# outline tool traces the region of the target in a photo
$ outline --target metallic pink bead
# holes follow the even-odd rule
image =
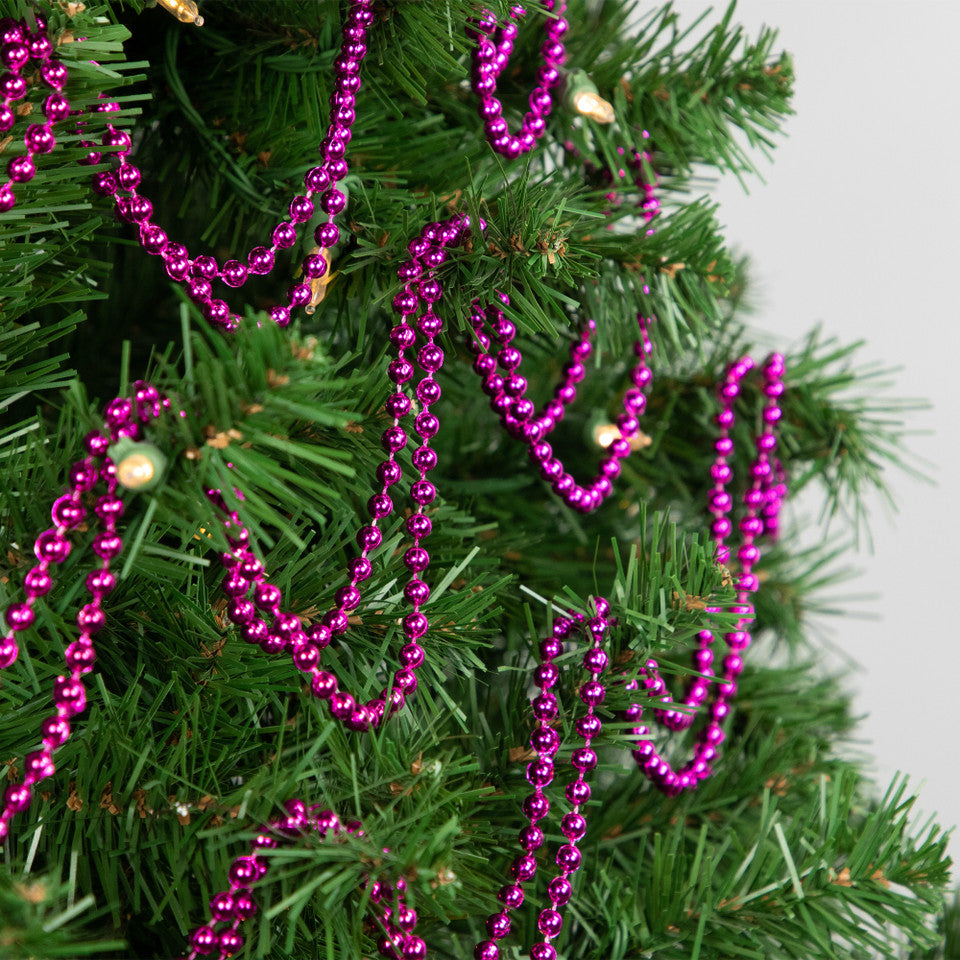
[[[228,890],[215,895],[210,902],[210,910],[212,918],[216,921],[229,921],[233,919],[234,915],[234,899]]]
[[[548,894],[552,902],[557,905],[565,905],[569,900],[572,894],[572,886],[569,880],[564,877],[555,877],[550,882],[548,886]]]
[[[561,868],[570,872],[574,872],[579,868],[582,858],[581,854],[577,847],[570,844],[564,844],[557,850],[556,861]]]
[[[367,557],[359,557],[349,560],[347,568],[348,572],[352,580],[356,582],[364,581],[370,577],[372,570],[372,565]]]
[[[500,888],[497,897],[500,902],[504,904],[507,909],[516,909],[520,907],[524,900],[524,893],[522,887],[516,884],[507,884]]]
[[[4,792],[4,806],[12,815],[29,809],[32,797],[32,792],[30,787],[25,784],[15,784],[7,787]]]
[[[552,720],[557,716],[558,710],[558,706],[556,697],[548,693],[544,693],[532,700],[532,709],[535,717],[539,720],[548,722]]]
[[[192,263],[191,271],[194,276],[210,281],[216,278],[219,274],[219,267],[215,258],[208,255],[200,255],[195,258]],[[184,251],[182,256],[186,255]]]
[[[79,640],[69,644],[65,652],[65,660],[68,667],[75,672],[86,673],[92,670],[96,659],[95,651],[92,644],[88,641]]]
[[[438,401],[442,394],[439,383],[435,380],[429,377],[425,377],[417,385],[417,398],[423,405],[427,406]]]
[[[544,760],[538,760],[528,764],[526,774],[527,779],[533,786],[538,787],[546,786],[553,780],[554,772],[553,762]]]
[[[47,85],[59,90],[66,84],[68,75],[67,69],[60,61],[48,60],[41,65],[41,73]]]
[[[312,279],[320,278],[327,272],[327,262],[325,258],[318,254],[311,254],[304,258],[302,266],[303,272],[305,277]]]
[[[231,882],[237,886],[248,886],[259,878],[260,873],[254,858],[249,856],[237,858],[229,868],[228,875]]]
[[[293,307],[303,306],[309,302],[312,296],[312,292],[309,285],[301,283],[302,284],[295,284],[288,288],[287,295],[287,300],[288,306]]]
[[[253,274],[264,275],[269,273],[272,269],[274,265],[274,254],[269,248],[262,246],[257,246],[252,249],[248,256],[248,271]]]
[[[340,239],[340,231],[338,226],[330,220],[327,223],[323,224],[315,230],[314,235],[316,240],[321,247],[328,249],[336,246]]]
[[[306,630],[305,636],[308,641],[321,649],[329,645],[332,638],[332,634],[328,627],[320,622],[309,626]]]
[[[76,622],[79,628],[84,634],[95,633],[100,631],[106,625],[106,616],[103,610],[95,603],[91,603],[81,606],[76,615]]]
[[[494,939],[503,939],[509,934],[511,926],[510,920],[506,913],[502,913],[493,914],[488,917],[485,924],[488,934]]]
[[[428,552],[421,547],[412,547],[405,552],[404,557],[404,563],[407,568],[413,572],[419,573],[426,569],[429,564],[430,558]]]
[[[575,749],[571,756],[571,762],[575,769],[584,772],[593,769],[597,763],[597,756],[596,751],[589,747],[583,747]]]
[[[257,905],[253,898],[244,889],[234,894],[233,901],[233,915],[239,920],[249,920],[257,911]]]
[[[427,948],[425,942],[419,937],[412,936],[407,938],[402,949],[402,954],[403,960],[423,960],[427,955]]]
[[[347,585],[340,588],[336,591],[335,598],[337,603],[342,609],[347,611],[354,610],[359,604],[361,600],[361,592],[353,585]]]
[[[339,691],[330,696],[330,710],[332,715],[336,718],[342,720],[347,720],[357,708],[356,702],[350,694]]]
[[[544,942],[539,942],[532,945],[530,949],[530,960],[557,960],[557,953],[555,948],[550,943]]]
[[[71,544],[64,536],[55,530],[51,529],[40,534],[35,542],[34,551],[39,560],[58,564],[64,561],[70,553]]]
[[[579,841],[586,834],[586,818],[581,814],[572,812],[565,815],[561,822],[561,830],[564,836],[569,840],[573,842]]]
[[[290,324],[290,312],[288,307],[283,305],[277,305],[271,308],[270,313],[271,320],[278,326],[285,327]]]
[[[401,929],[407,931],[412,931],[416,924],[417,920],[417,914],[413,909],[404,904],[400,904],[397,909],[394,918],[395,924]]]
[[[323,615],[322,621],[330,630],[332,634],[339,634],[343,633],[348,629],[349,623],[349,618],[347,613],[342,610],[331,610]]]
[[[541,726],[534,730],[529,741],[532,748],[539,754],[550,756],[556,753],[559,746],[559,737],[556,731],[551,727]]]
[[[55,715],[44,720],[41,729],[44,744],[49,750],[53,750],[65,743],[69,736],[70,732],[70,726],[66,719]]]
[[[538,928],[544,936],[554,937],[558,935],[562,929],[563,923],[561,915],[555,910],[548,908],[540,912],[538,919]]]
[[[594,714],[587,714],[576,721],[575,727],[579,735],[587,739],[592,739],[600,735],[602,731],[602,720]]]
[[[5,100],[12,101],[23,98],[26,93],[26,81],[22,76],[12,73],[5,73],[0,78],[0,94]]]
[[[415,612],[404,617],[402,622],[404,634],[408,639],[413,640],[421,638],[427,631],[429,627],[429,620],[425,615],[419,612]]]
[[[232,259],[225,262],[221,272],[221,277],[226,284],[232,287],[237,288],[241,286],[246,282],[247,276],[247,268],[238,260]]]
[[[21,41],[15,40],[10,42],[4,42],[0,51],[0,63],[6,68],[13,71],[18,71],[29,59],[30,53],[27,45]]]
[[[382,540],[382,533],[377,527],[370,525],[366,525],[360,529],[356,537],[356,541],[359,547],[364,550],[369,550],[376,549],[380,544]]]
[[[300,670],[306,672],[310,672],[317,666],[320,661],[320,650],[314,645],[309,642],[298,647],[292,654],[292,659],[295,666]]]
[[[540,656],[545,660],[551,660],[561,655],[563,651],[562,641],[553,637],[544,639],[540,642],[539,649]]]
[[[19,650],[17,643],[12,637],[0,637],[0,669],[5,669],[12,665],[16,660],[18,656]]]
[[[332,697],[337,690],[337,682],[336,678],[333,674],[323,671],[319,671],[314,677],[311,684],[311,688],[314,695],[321,699],[328,699]]]
[[[28,629],[33,623],[35,619],[35,614],[31,606],[26,603],[13,603],[7,607],[5,614],[5,619],[11,630],[15,632]]]
[[[274,245],[281,248],[287,248],[292,246],[296,241],[297,234],[294,224],[287,222],[282,222],[275,227],[272,236],[272,240]]]
[[[313,193],[320,193],[330,187],[332,181],[329,173],[325,166],[321,165],[313,168],[307,172],[304,177],[305,186]]]
[[[475,960],[499,960],[500,956],[500,952],[495,942],[491,940],[486,940],[477,944],[474,950],[474,956]]]
[[[425,480],[419,480],[411,485],[411,497],[414,502],[421,506],[429,505],[436,497],[436,488],[432,482]]]
[[[419,644],[413,643],[408,643],[401,648],[400,655],[400,662],[406,667],[413,669],[418,667],[423,663],[425,655],[423,648]]]
[[[131,140],[129,135],[124,131],[110,127],[108,131],[101,139],[101,146],[116,148],[115,152],[117,156],[124,157],[129,152],[131,145]]]
[[[290,219],[295,223],[300,223],[308,221],[313,215],[314,211],[314,204],[308,197],[300,195],[295,197],[290,201],[289,208]]]
[[[585,704],[594,706],[602,703],[605,697],[605,689],[603,685],[597,681],[588,681],[581,686],[580,691],[580,698]]]
[[[518,839],[521,846],[526,852],[531,853],[543,846],[545,839],[543,831],[531,823],[520,830]]]
[[[549,662],[542,665],[535,670],[533,675],[534,683],[542,689],[548,689],[552,687],[557,683],[559,676],[559,670],[555,664]]]
[[[407,697],[416,690],[418,683],[416,676],[412,669],[408,668],[404,668],[394,672],[393,683],[394,688],[398,689]]]
[[[46,750],[30,752],[24,758],[24,765],[25,781],[31,783],[39,781],[53,775],[55,768],[50,752]]]
[[[261,620],[253,619],[243,625],[240,629],[240,636],[248,643],[263,643],[270,635],[270,628]]]
[[[12,181],[18,183],[24,183],[30,181],[34,176],[36,171],[35,166],[30,156],[23,156],[14,158],[10,161],[7,167],[8,173]]]
[[[269,583],[263,582],[257,584],[255,588],[254,595],[256,606],[261,610],[276,613],[279,606],[282,601],[282,592],[276,585]]]
[[[326,191],[320,196],[320,206],[323,211],[332,216],[340,213],[346,207],[346,197],[343,192],[334,188]]]
[[[223,326],[230,322],[231,314],[230,309],[224,300],[214,299],[207,302],[202,308],[205,319],[210,323],[216,326]]]
[[[510,875],[519,882],[523,882],[532,878],[536,872],[537,863],[535,857],[526,853],[514,859],[509,869]]]
[[[190,938],[190,946],[198,953],[204,955],[210,954],[218,942],[218,937],[214,930],[207,926],[203,926],[194,931]]]
[[[578,804],[586,803],[590,799],[591,791],[590,785],[582,780],[577,780],[568,784],[565,790],[565,796],[571,803]]]
[[[522,809],[527,818],[532,822],[542,819],[548,815],[550,809],[549,800],[541,793],[537,792],[528,795],[522,803]]]
[[[25,577],[24,582],[25,591],[28,597],[33,598],[37,598],[46,595],[52,587],[52,578],[47,570],[39,566],[31,569]]]

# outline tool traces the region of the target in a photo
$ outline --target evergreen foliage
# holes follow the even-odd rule
[[[362,818],[369,841],[304,842],[275,849],[241,957],[373,957],[362,877],[404,873],[432,957],[470,956],[515,846],[524,779],[530,649],[562,607],[587,610],[591,595],[610,596],[618,622],[610,651],[630,678],[652,653],[675,682],[689,674],[687,649],[699,630],[732,622],[703,608],[734,596],[712,561],[704,515],[717,376],[753,339],[737,313],[744,282],[693,171],[705,165],[748,177],[789,113],[793,66],[771,31],[746,39],[728,11],[701,39],[667,7],[647,13],[622,0],[569,0],[568,67],[586,69],[617,112],[608,128],[557,110],[530,161],[505,162],[487,147],[468,86],[472,0],[378,3],[350,147],[349,203],[326,297],[315,314],[282,331],[266,321],[305,249],[231,301],[246,319],[236,336],[214,333],[89,186],[80,139],[98,139],[107,114],[85,113],[83,133],[65,130],[0,227],[0,603],[20,600],[33,540],[102,404],[144,375],[194,414],[156,422],[149,435],[171,460],[162,486],[127,498],[120,586],[110,597],[86,708],[31,813],[16,817],[0,871],[0,957],[177,957],[235,856],[290,795]],[[800,552],[789,530],[763,558],[756,631],[717,772],[689,796],[665,799],[634,768],[626,725],[613,720],[628,693],[611,686],[582,868],[559,947],[565,960],[946,957],[956,948],[957,910],[942,916],[950,868],[943,831],[908,819],[913,801],[903,780],[880,792],[860,775],[844,739],[854,723],[840,682],[819,672],[808,618],[827,604],[843,549]],[[203,29],[183,26],[160,9],[116,1],[44,7],[71,70],[70,104],[86,111],[104,94],[122,105],[108,120],[130,130],[157,222],[194,252],[234,255],[270,233],[315,157],[324,126],[344,5],[326,0],[209,0]],[[227,545],[204,489],[243,487],[244,517],[271,577],[303,618],[316,618],[333,602],[379,460],[394,271],[421,225],[460,209],[489,227],[444,268],[444,365],[433,533],[427,659],[409,707],[370,736],[349,735],[318,706],[287,658],[269,658],[243,642],[226,619],[216,552]],[[611,419],[624,384],[639,312],[656,316],[653,391],[642,426],[651,444],[628,459],[615,496],[585,519],[548,492],[517,445],[502,435],[469,367],[467,307],[496,289],[509,291],[535,400],[547,398],[580,320],[596,318],[598,350],[554,449],[575,458],[597,416]],[[781,448],[794,490],[821,484],[825,519],[840,513],[856,533],[861,494],[901,460],[904,405],[879,397],[849,348],[814,334],[788,361]],[[91,532],[82,530],[14,665],[0,677],[0,758],[15,772],[37,741],[89,566]],[[378,694],[393,663],[401,605],[400,520],[390,521],[348,643],[328,649],[338,675],[367,698]],[[617,148],[640,149],[647,130],[663,208],[650,237],[632,202],[612,206],[595,171],[618,165]],[[540,36],[531,8],[501,89],[504,104],[522,108]],[[762,396],[746,386],[738,410],[736,476],[744,476]],[[576,699],[572,669],[558,685],[569,750]],[[537,926],[535,909],[517,912],[512,942],[529,942]],[[26,0],[0,0],[0,15],[29,16]]]

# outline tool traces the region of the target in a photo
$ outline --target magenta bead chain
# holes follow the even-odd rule
[[[652,181],[648,177],[645,169],[652,164],[652,155],[645,149],[641,151],[632,150],[627,166],[618,168],[615,172],[608,169],[602,170],[602,176],[611,188],[606,194],[606,198],[616,205],[623,203],[619,185],[629,177],[642,195],[635,205],[640,211],[647,226],[645,236],[652,236],[655,230],[651,223],[660,213],[661,206],[657,191],[658,179],[655,173]],[[626,159],[628,151],[621,146],[616,149],[619,156]],[[642,138],[649,139],[649,133],[644,129]]]
[[[430,442],[439,430],[439,421],[429,408],[440,399],[441,389],[435,378],[445,359],[436,339],[444,327],[433,306],[442,298],[442,288],[434,274],[447,258],[447,248],[462,242],[468,228],[466,218],[455,218],[446,222],[429,224],[409,246],[410,258],[397,270],[404,287],[392,303],[399,320],[389,335],[397,354],[386,371],[395,388],[383,404],[394,422],[382,432],[381,444],[387,456],[375,471],[381,489],[368,500],[369,523],[360,528],[356,540],[360,553],[348,563],[349,583],[336,591],[336,606],[325,612],[320,622],[303,629],[297,615],[281,610],[282,594],[278,587],[267,582],[262,564],[249,549],[249,535],[237,512],[229,512],[219,490],[208,491],[208,496],[223,516],[230,549],[220,557],[226,572],[221,586],[229,598],[227,614],[245,640],[269,653],[289,652],[297,669],[309,675],[313,695],[327,703],[331,715],[358,733],[378,726],[384,717],[398,712],[417,687],[416,669],[424,662],[424,649],[419,643],[429,628],[429,620],[422,609],[431,595],[425,576],[431,558],[422,543],[432,533],[432,523],[425,511],[436,499],[436,487],[426,478],[438,461]],[[403,472],[396,455],[407,446],[411,436],[400,422],[411,413],[412,399],[404,392],[415,376],[414,364],[406,355],[416,344],[418,331],[424,342],[414,355],[421,374],[414,391],[421,408],[412,426],[421,443],[411,454],[416,477],[410,484],[411,510],[403,525],[412,542],[402,558],[410,576],[402,594],[411,609],[400,621],[405,640],[399,654],[401,667],[394,672],[391,685],[364,705],[343,689],[335,673],[320,667],[322,652],[334,637],[348,632],[350,613],[362,603],[360,584],[372,575],[371,553],[382,544],[381,525],[396,509],[390,491],[402,480]],[[258,614],[270,614],[270,624]]]
[[[333,248],[340,240],[340,230],[334,218],[346,208],[346,194],[336,186],[349,172],[345,151],[351,139],[362,63],[367,51],[366,33],[373,20],[373,0],[352,0],[342,32],[340,51],[334,62],[335,79],[326,134],[320,145],[322,163],[308,171],[304,178],[305,192],[290,200],[287,219],[279,223],[271,233],[270,242],[254,246],[242,259],[229,259],[221,266],[212,255],[191,256],[185,245],[169,240],[164,230],[153,222],[153,203],[137,191],[141,178],[141,171],[126,158],[131,144],[125,134],[111,129],[109,145],[115,147],[123,160],[115,171],[96,174],[91,185],[98,195],[113,198],[120,219],[138,226],[140,243],[148,253],[162,257],[167,274],[182,286],[210,323],[229,331],[237,330],[240,319],[232,314],[226,302],[213,296],[212,281],[219,280],[231,288],[241,288],[252,275],[267,275],[274,269],[276,251],[296,245],[302,226],[313,218],[317,206],[328,218],[314,230],[314,239],[321,249]],[[312,294],[309,281],[323,277],[329,265],[322,253],[307,253],[300,266],[304,282],[293,283],[287,291],[286,303],[271,308],[271,319],[282,327],[290,323],[292,309],[310,304]]]
[[[750,596],[758,587],[759,581],[753,570],[761,555],[755,541],[764,533],[775,536],[779,527],[779,511],[786,492],[782,469],[774,458],[777,442],[775,428],[782,415],[778,400],[783,392],[784,361],[782,355],[774,354],[764,363],[762,391],[767,399],[762,412],[763,429],[756,439],[756,457],[750,468],[750,484],[743,497],[744,515],[738,525],[742,540],[736,556],[741,569],[735,580],[736,602],[729,610],[739,616],[734,628],[723,635],[730,652],[723,659],[715,698],[709,708],[707,721],[696,741],[691,761],[676,771],[657,751],[649,737],[649,727],[640,722],[644,708],[637,702],[627,709],[626,718],[635,724],[631,732],[640,740],[632,753],[640,769],[658,788],[671,795],[695,788],[699,781],[709,776],[725,736],[722,726],[737,688],[736,682],[743,668],[742,653],[752,642],[749,626],[754,614]],[[734,448],[730,433],[735,421],[733,405],[740,392],[741,382],[753,367],[753,361],[746,357],[732,364],[718,391],[721,408],[715,419],[721,433],[714,444],[717,457],[710,470],[714,485],[708,496],[708,506],[713,518],[711,525],[717,563],[727,564],[731,552],[725,541],[733,529],[729,516],[733,501],[725,489],[733,474],[728,462]],[[676,731],[691,726],[693,714],[674,709],[654,659],[649,661],[641,671],[646,696],[659,705],[654,710],[655,718]],[[713,633],[705,629],[698,634],[698,647],[693,656],[693,667],[701,676],[692,681],[683,702],[689,712],[704,702],[714,674]]]
[[[191,932],[186,960],[218,953],[221,960],[234,956],[245,944],[238,927],[256,913],[257,906],[252,889],[268,872],[268,860],[262,855],[263,851],[276,848],[280,842],[294,840],[312,831],[325,841],[332,842],[347,836],[364,837],[364,832],[359,821],[341,821],[333,811],[313,807],[308,810],[301,800],[295,798],[284,803],[286,815],[271,822],[269,830],[256,835],[251,842],[250,854],[235,858],[228,871],[230,887],[214,895],[209,902],[210,921]],[[413,933],[418,915],[403,902],[407,884],[402,876],[392,886],[382,881],[368,881],[366,885],[369,902],[376,908],[374,916],[383,933],[377,946],[386,957],[418,958],[426,957],[426,945]]]
[[[622,396],[623,412],[615,419],[620,435],[609,446],[610,453],[601,460],[597,474],[585,486],[577,483],[546,439],[564,417],[567,407],[577,398],[577,385],[585,376],[584,362],[592,351],[590,339],[595,330],[595,321],[588,321],[582,334],[569,348],[570,361],[564,366],[564,380],[554,389],[554,398],[537,411],[532,401],[525,396],[528,381],[519,373],[523,355],[513,343],[515,326],[494,303],[483,309],[475,304],[469,320],[475,330],[467,345],[476,355],[473,368],[481,379],[482,390],[490,397],[490,406],[500,417],[500,422],[509,434],[528,444],[530,461],[538,467],[541,476],[568,505],[584,514],[594,511],[613,491],[612,481],[621,473],[620,461],[631,453],[630,439],[640,433],[638,417],[644,412],[647,402],[646,392],[653,378],[646,359],[653,350],[648,334],[649,319],[637,315],[640,336],[633,349],[638,360],[630,375],[633,385]],[[491,337],[484,331],[488,321],[494,338],[502,347],[496,354],[490,353]],[[507,297],[501,294],[501,300],[508,305]]]
[[[52,688],[56,712],[42,723],[42,749],[27,754],[24,760],[25,775],[22,783],[9,786],[4,793],[4,805],[0,813],[0,839],[8,834],[11,817],[29,808],[32,800],[32,785],[54,774],[53,753],[65,743],[71,732],[70,720],[86,708],[86,692],[81,678],[92,670],[96,657],[92,637],[103,628],[107,619],[101,603],[117,584],[109,565],[122,551],[122,541],[116,531],[116,523],[123,513],[125,503],[117,495],[116,467],[106,455],[109,445],[123,437],[137,439],[140,424],[159,414],[162,405],[155,390],[139,381],[136,404],[122,397],[111,402],[104,413],[109,435],[94,431],[85,438],[86,457],[73,465],[69,474],[69,491],[54,502],[51,511],[54,526],[38,536],[33,549],[39,563],[24,578],[25,601],[8,605],[5,616],[10,629],[0,644],[0,669],[11,665],[19,655],[16,634],[29,628],[35,620],[34,604],[52,588],[51,565],[62,563],[72,550],[66,532],[80,525],[87,515],[81,497],[92,492],[102,481],[107,491],[98,497],[93,510],[99,531],[94,537],[91,546],[100,563],[85,576],[85,586],[92,599],[79,609],[75,620],[80,634],[64,651],[69,674],[58,676]]]
[[[529,109],[525,114],[518,134],[511,134],[506,120],[502,115],[502,104],[495,96],[498,79],[508,63],[518,31],[515,21],[526,14],[521,6],[512,6],[508,23],[500,24],[489,10],[472,23],[468,32],[478,43],[473,55],[472,88],[479,98],[478,113],[484,124],[484,132],[491,147],[505,157],[513,159],[532,150],[546,130],[546,120],[553,108],[553,92],[562,80],[561,67],[567,56],[561,39],[570,27],[562,15],[566,5],[560,0],[543,0],[542,7],[548,14],[544,23],[545,39],[541,46],[542,65],[537,69],[537,83],[529,97]]]
[[[69,103],[61,92],[67,80],[67,69],[58,61],[51,59],[54,48],[46,33],[46,22],[38,15],[35,31],[31,31],[26,23],[4,18],[0,23],[0,65],[7,71],[0,76],[0,93],[2,97],[0,108],[0,135],[13,129],[17,114],[13,105],[26,96],[28,85],[23,72],[32,59],[39,64],[39,74],[43,81],[53,91],[43,102],[44,122],[28,124],[24,136],[26,154],[12,158],[6,165],[8,180],[0,186],[0,212],[10,211],[17,204],[13,185],[29,182],[36,173],[34,156],[51,152],[56,143],[52,127],[70,114]]]

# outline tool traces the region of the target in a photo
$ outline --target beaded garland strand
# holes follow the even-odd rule
[[[553,108],[552,92],[562,83],[561,67],[567,56],[561,40],[570,26],[562,15],[566,9],[563,0],[542,0],[542,7],[549,14],[544,23],[545,38],[540,51],[543,62],[537,71],[537,84],[529,95],[529,109],[523,117],[518,135],[511,134],[507,122],[502,115],[502,105],[496,97],[497,81],[508,62],[519,29],[514,21],[526,15],[523,6],[513,6],[510,11],[510,22],[501,25],[490,11],[486,11],[468,28],[468,34],[478,42],[473,55],[472,88],[480,100],[478,110],[488,142],[494,151],[512,160],[533,150],[537,141],[545,134],[546,120]]]
[[[429,442],[440,426],[429,407],[441,397],[436,379],[444,354],[434,340],[443,330],[435,309],[443,294],[434,272],[470,230],[467,217],[429,225],[409,246],[411,257],[397,272],[405,287],[393,302],[400,319],[390,335],[397,354],[387,371],[396,388],[385,404],[394,421],[381,438],[387,457],[376,472],[382,489],[367,502],[371,521],[356,536],[360,554],[348,565],[349,584],[336,592],[337,605],[304,631],[297,616],[281,611],[281,591],[267,581],[238,513],[228,511],[219,491],[207,491],[223,520],[231,549],[221,556],[229,617],[245,639],[271,654],[289,650],[298,669],[311,674],[311,689],[350,730],[368,730],[402,707],[417,685],[415,671],[425,656],[418,641],[430,626],[420,608],[430,597],[423,575],[430,557],[421,545],[432,529],[424,510],[437,495],[426,475],[437,463]],[[100,528],[91,545],[101,564],[84,578],[92,600],[78,611],[79,638],[66,648],[67,676],[58,677],[52,693],[57,712],[42,724],[44,749],[26,755],[24,782],[7,787],[0,816],[0,837],[6,836],[12,816],[30,807],[33,785],[54,773],[53,753],[70,736],[70,720],[86,707],[82,676],[94,668],[93,635],[106,624],[102,602],[117,583],[109,565],[123,549],[115,526],[125,507],[118,494],[117,466],[106,453],[113,441],[139,438],[143,426],[172,405],[151,386],[138,381],[134,401],[118,398],[106,407],[106,435],[96,430],[85,438],[86,457],[71,468],[69,491],[52,505],[53,527],[36,538],[37,564],[24,579],[25,600],[7,607],[8,632],[0,642],[0,670],[17,660],[17,634],[33,625],[35,604],[52,586],[50,566],[64,561],[72,547],[65,534],[85,519],[82,495],[105,485],[93,508]],[[611,625],[607,600],[597,597],[590,620],[577,613],[557,619],[551,636],[540,644],[542,662],[532,678],[542,692],[530,704],[537,724],[530,742],[538,757],[526,770],[534,791],[522,804],[529,823],[520,833],[521,854],[511,865],[512,880],[497,895],[503,907],[486,919],[489,938],[474,948],[477,960],[495,960],[510,928],[509,912],[523,904],[522,883],[534,877],[543,832],[537,825],[551,809],[542,787],[550,785],[559,740],[551,725],[560,708],[551,690],[560,676],[553,661],[570,635],[583,630],[591,642],[582,660],[589,677],[579,690],[588,712],[575,723],[583,744],[571,756],[576,775],[564,791],[573,808],[561,820],[565,842],[556,853],[560,872],[547,887],[552,906],[542,911],[537,924],[544,939],[530,947],[530,960],[555,960],[552,940],[562,931],[562,909],[573,892],[568,878],[582,863],[577,843],[587,831],[581,808],[591,795],[585,776],[598,762],[592,743],[603,728],[595,709],[606,696],[600,677],[609,660],[601,644]],[[321,206],[330,218],[314,237],[323,247],[335,244],[333,217],[342,209],[332,185],[346,174],[346,150],[371,0],[354,0],[344,33],[323,164],[307,174],[308,194],[291,202],[290,222],[278,225],[272,248],[253,248],[247,266],[229,260],[221,271],[211,258],[194,258],[150,222],[152,204],[135,193],[141,174],[126,158],[130,138],[110,126],[103,145],[117,147],[124,159],[115,174],[98,174],[94,188],[114,198],[122,217],[140,224],[141,242],[152,253],[163,254],[169,275],[184,283],[209,320],[230,330],[238,322],[210,299],[210,280],[218,277],[230,286],[241,287],[249,272],[270,272],[276,249],[296,242],[296,226],[313,216],[311,193],[322,191]],[[422,407],[413,427],[422,442],[412,458],[419,477],[409,485],[414,507],[405,527],[413,542],[403,556],[411,576],[403,595],[413,610],[401,620],[407,642],[400,652],[401,668],[379,697],[361,705],[318,665],[324,647],[347,630],[349,612],[362,602],[358,585],[372,574],[369,554],[381,544],[379,522],[393,513],[390,489],[403,475],[395,456],[410,439],[400,423],[412,406],[403,388],[415,375],[405,351],[413,348],[418,330],[425,340],[415,357],[423,374],[415,390]],[[539,415],[527,398],[512,326],[497,306],[488,306],[473,313],[475,367],[506,430],[529,444],[531,458],[572,507],[590,513],[609,493],[646,401],[651,346],[642,317],[632,380],[618,424],[622,434],[589,487],[578,486],[544,440],[573,401],[594,330],[591,323],[573,347],[564,382]],[[723,636],[731,650],[691,762],[676,774],[654,749],[638,703],[626,711],[639,742],[634,754],[644,773],[669,795],[692,788],[707,775],[724,735],[721,728],[743,664],[739,654],[748,644],[759,534],[776,534],[778,511],[785,492],[781,468],[773,459],[783,371],[783,359],[775,354],[764,367],[766,405],[742,521],[735,629]],[[45,101],[46,124],[31,126],[25,138],[28,154],[8,164],[9,182],[0,189],[0,203],[8,210],[16,203],[11,184],[33,178],[32,155],[53,149],[52,125],[70,112],[61,90],[67,74],[44,43],[42,19],[36,31],[4,21],[3,123],[13,124],[10,102],[22,96],[20,71],[29,57],[42,61],[41,76],[57,92]],[[243,946],[236,928],[256,910],[249,891],[267,870],[257,851],[276,845],[273,836],[260,834],[250,856],[237,859],[230,871],[231,888],[212,898],[210,923],[193,932],[189,958],[213,952],[228,958]],[[732,406],[752,361],[734,363],[719,391],[722,404],[710,502],[718,563],[729,560],[729,494]],[[498,133],[490,145],[511,157],[532,148],[550,108],[549,91],[564,53],[559,42],[567,23],[548,19],[543,67],[520,138]],[[391,893],[372,888],[368,897],[375,905],[396,895],[396,916],[384,905],[378,918],[385,932],[377,945],[383,956],[416,960],[426,955],[426,945],[411,932],[417,915],[402,903],[401,877]],[[500,117],[490,98],[511,49],[515,26],[499,27],[488,17],[481,19],[475,77],[490,121]],[[652,660],[641,671],[645,697],[654,701],[653,718],[676,731],[690,726],[694,714],[676,710]],[[341,828],[332,812],[312,813],[294,799],[272,829],[293,836],[309,828],[336,836]],[[702,677],[692,682],[682,702],[688,711],[705,703],[712,678],[712,633],[703,630],[693,663]],[[288,294],[288,306],[275,308],[273,320],[289,323],[289,307],[305,304],[310,287],[301,283]],[[303,268],[307,278],[322,276],[327,261],[320,257]],[[486,320],[501,346],[495,357],[487,352]],[[356,823],[342,826],[345,831],[363,833]],[[649,190],[644,218],[652,219]]]
[[[500,415],[501,423],[509,434],[528,444],[530,461],[538,467],[540,475],[569,506],[584,514],[594,511],[613,490],[612,482],[621,472],[620,462],[631,450],[629,440],[640,433],[638,418],[645,409],[647,400],[645,392],[653,377],[645,359],[653,350],[647,331],[649,320],[638,315],[640,337],[633,346],[637,362],[630,374],[633,386],[625,391],[622,398],[623,413],[615,421],[621,435],[610,444],[610,453],[600,461],[598,473],[587,486],[578,484],[559,459],[546,439],[564,417],[567,407],[577,398],[577,385],[585,376],[584,362],[592,351],[590,339],[595,330],[595,321],[587,321],[584,331],[569,349],[570,361],[563,367],[564,379],[554,390],[554,397],[538,412],[530,399],[525,396],[527,381],[519,372],[522,362],[521,350],[511,344],[515,335],[515,327],[498,306],[489,303],[484,310],[477,305],[470,317],[475,332],[467,345],[477,356],[472,367],[481,379],[482,389],[490,398],[490,407]],[[489,320],[493,338],[502,345],[495,355],[489,352],[491,339],[483,330]],[[502,304],[509,305],[509,297],[501,295]]]

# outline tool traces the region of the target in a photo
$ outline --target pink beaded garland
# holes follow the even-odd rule
[[[497,81],[508,63],[518,31],[515,21],[526,14],[521,6],[512,6],[508,23],[500,24],[489,10],[472,22],[468,32],[478,43],[473,54],[472,86],[479,99],[478,113],[483,123],[485,135],[491,147],[509,160],[531,151],[545,132],[547,119],[553,108],[552,92],[563,78],[560,69],[566,56],[561,39],[569,27],[562,15],[565,9],[564,0],[543,0],[542,7],[548,14],[544,21],[545,39],[540,48],[542,63],[537,72],[537,83],[529,97],[529,110],[525,113],[518,134],[511,134],[507,122],[502,115],[502,105],[496,97]]]
[[[575,481],[546,439],[564,417],[567,408],[577,397],[576,384],[584,378],[583,362],[591,353],[595,322],[588,321],[581,335],[569,348],[570,361],[564,366],[564,380],[554,389],[554,398],[537,411],[532,402],[525,397],[528,382],[519,373],[523,355],[513,344],[515,328],[495,301],[485,307],[475,304],[469,318],[474,332],[466,345],[476,356],[472,367],[481,379],[481,387],[490,399],[490,407],[499,414],[501,424],[510,435],[527,444],[531,461],[556,493],[577,511],[585,514],[594,511],[613,491],[612,480],[620,474],[620,461],[630,453],[629,439],[640,433],[638,418],[645,409],[652,375],[646,361],[653,348],[648,333],[649,319],[637,315],[640,336],[635,345],[636,364],[630,374],[632,385],[622,396],[623,413],[617,418],[618,437],[609,444],[610,452],[599,462],[597,475],[584,486]],[[502,346],[496,353],[492,352],[493,340]],[[501,293],[499,300],[509,306],[509,299]]]

